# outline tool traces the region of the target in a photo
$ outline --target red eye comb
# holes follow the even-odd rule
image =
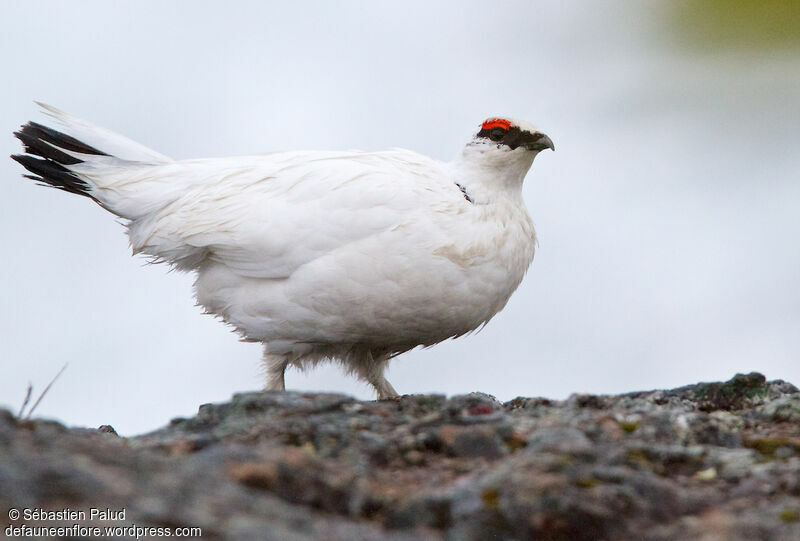
[[[482,129],[486,129],[501,128],[507,130],[511,127],[511,122],[507,120],[498,118],[493,118],[485,121],[482,125]]]

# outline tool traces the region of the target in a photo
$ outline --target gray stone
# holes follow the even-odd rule
[[[583,432],[575,428],[569,427],[543,427],[533,432],[527,440],[527,450],[530,452],[541,452],[543,451],[576,454],[589,452],[592,448],[592,443]]]
[[[414,395],[390,401],[360,402],[344,395],[285,392],[241,393],[224,403],[202,405],[195,417],[176,419],[160,430],[130,438],[116,437],[111,429],[71,429],[47,420],[18,420],[9,412],[0,412],[0,508],[126,508],[127,523],[142,526],[191,526],[203,528],[203,538],[218,539],[457,541],[546,539],[551,541],[729,539],[800,540],[800,392],[791,384],[747,373],[728,381],[613,396],[576,394],[564,401],[521,397],[504,404],[481,392],[458,396]]]
[[[784,396],[770,402],[763,407],[760,412],[760,417],[768,421],[781,422],[800,423],[800,393]]]

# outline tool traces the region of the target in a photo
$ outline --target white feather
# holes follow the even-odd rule
[[[52,106],[39,102],[34,102],[44,110],[46,114],[56,120],[65,133],[97,149],[121,159],[126,160],[149,162],[166,162],[173,161],[169,158],[147,147],[114,132],[73,116]]]
[[[339,361],[373,384],[382,398],[395,392],[381,374],[388,358],[419,345],[425,346],[478,329],[502,309],[522,279],[534,255],[535,233],[521,197],[521,184],[537,152],[520,147],[512,149],[476,136],[454,162],[443,163],[404,150],[372,153],[344,152],[288,152],[231,158],[173,161],[130,140],[44,105],[71,135],[113,156],[100,156],[67,152],[83,162],[65,166],[88,185],[88,194],[109,210],[126,219],[132,249],[196,274],[196,297],[201,306],[233,326],[245,339],[264,342],[271,388],[282,388],[286,364],[313,364],[328,357]],[[534,127],[515,120],[515,125],[533,133]]]

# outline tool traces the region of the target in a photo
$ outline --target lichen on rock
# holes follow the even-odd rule
[[[188,525],[202,528],[204,539],[324,539],[457,540],[512,539],[583,540],[800,539],[800,392],[793,385],[752,373],[726,381],[614,396],[575,395],[563,401],[520,397],[504,404],[481,392],[462,396],[414,395],[381,402],[362,402],[343,395],[288,392],[241,393],[224,403],[203,405],[195,417],[175,420],[161,430],[130,438],[120,438],[108,424],[98,430],[70,429],[46,420],[20,421],[7,411],[0,414],[0,502],[6,508],[125,507],[128,522],[143,525]]]

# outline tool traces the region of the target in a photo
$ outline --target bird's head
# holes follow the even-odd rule
[[[502,152],[512,152],[517,150],[537,153],[548,148],[554,151],[554,145],[551,139],[528,122],[504,118],[494,117],[484,121],[473,138],[471,145],[485,145],[488,149],[493,148]]]
[[[535,156],[541,151],[547,149],[554,150],[554,145],[551,139],[528,122],[513,119],[506,117],[492,117],[482,123],[464,150],[463,159],[483,166],[488,168],[506,170],[510,173],[521,174],[520,180],[528,170]]]

